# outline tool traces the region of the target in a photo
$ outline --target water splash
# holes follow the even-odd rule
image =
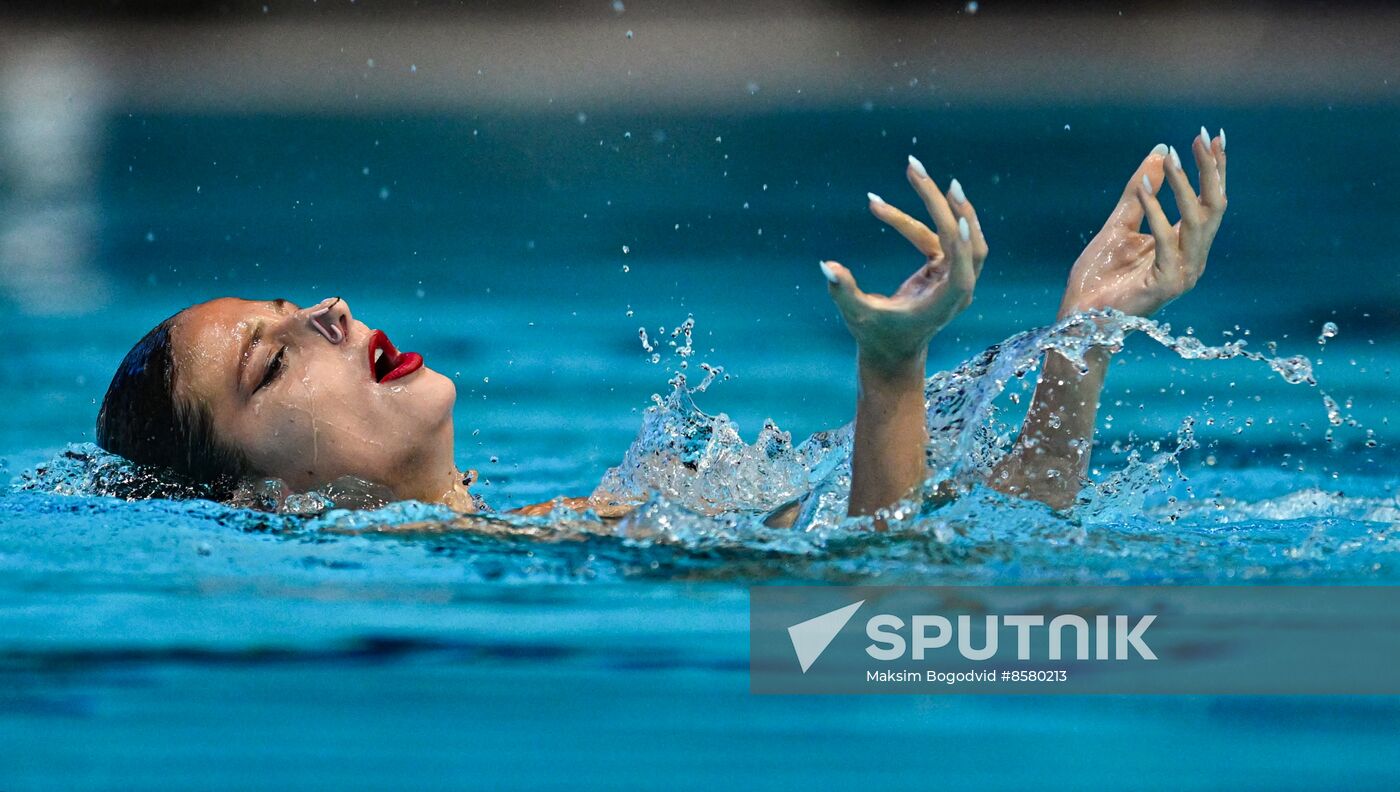
[[[728,415],[708,415],[697,408],[683,376],[676,378],[667,397],[654,396],[639,432],[620,464],[607,472],[596,494],[639,501],[655,493],[697,514],[710,515],[726,511],[761,512],[802,496],[803,502],[798,524],[806,530],[868,527],[872,521],[845,518],[853,425],[818,433],[794,446],[790,435],[768,420],[753,443],[746,443]],[[896,505],[883,517],[927,523],[931,511],[944,500],[934,495],[945,484],[963,492],[983,484],[1014,439],[1014,433],[996,425],[996,401],[1010,382],[1028,377],[1049,350],[1059,353],[1086,370],[1085,355],[1097,346],[1118,352],[1130,332],[1139,332],[1186,360],[1244,359],[1264,364],[1289,384],[1316,385],[1310,362],[1303,356],[1281,357],[1252,351],[1242,339],[1210,347],[1191,335],[1174,336],[1166,324],[1113,312],[1097,312],[1074,316],[1051,326],[1020,333],[982,352],[954,370],[932,375],[925,385],[931,477],[916,501]],[[1172,483],[1168,474],[1182,452],[1196,446],[1189,418],[1179,429],[1175,446],[1146,457],[1134,449],[1123,469],[1088,489],[1080,516],[1133,509]],[[1336,405],[1324,393],[1323,400],[1330,412]]]

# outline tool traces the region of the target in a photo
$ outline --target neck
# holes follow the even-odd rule
[[[430,503],[439,503],[462,513],[472,513],[477,510],[469,491],[469,481],[474,479],[474,475],[469,478],[452,466],[448,465],[437,469],[442,472],[411,477],[403,485],[394,487],[395,496],[401,499],[410,499]]]
[[[470,484],[476,481],[476,471],[468,471],[466,476],[456,468],[454,460],[453,426],[450,416],[439,428],[437,442],[429,444],[422,455],[408,460],[401,460],[399,468],[403,473],[399,483],[392,487],[397,498],[414,500],[445,505],[460,513],[475,513],[476,506],[469,492]]]

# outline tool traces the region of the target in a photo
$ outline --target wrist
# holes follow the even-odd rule
[[[1082,366],[1055,350],[1048,351],[1045,361],[1044,374],[1058,381],[1066,383],[1072,382],[1076,383],[1088,378],[1101,383],[1106,373],[1112,354],[1106,347],[1093,347],[1084,353]]]
[[[1062,301],[1057,312],[1056,320],[1061,321],[1073,315],[1103,308],[1104,306],[1080,304],[1077,300],[1072,300],[1067,297]]]
[[[858,376],[862,386],[891,386],[906,385],[911,382],[918,383],[921,388],[926,373],[927,357],[927,348],[922,348],[916,352],[900,355],[880,355],[861,350],[857,354]]]

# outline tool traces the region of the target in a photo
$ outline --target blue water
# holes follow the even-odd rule
[[[1390,699],[1105,698],[754,698],[747,693],[747,586],[756,582],[1400,582],[1396,456],[1397,273],[1395,107],[1258,109],[1085,106],[813,113],[758,116],[505,116],[357,118],[111,116],[84,201],[95,298],[49,316],[6,302],[7,366],[0,367],[0,398],[13,407],[0,432],[6,475],[22,483],[0,498],[0,787],[244,787],[253,778],[311,786],[680,787],[808,787],[814,784],[1159,787],[1394,787],[1400,705]],[[192,301],[225,294],[306,301],[334,294],[457,381],[458,462],[482,470],[484,496],[498,509],[591,489],[660,418],[738,432],[750,444],[770,417],[796,442],[849,421],[853,404],[852,345],[829,304],[815,261],[826,256],[851,265],[867,288],[893,287],[918,260],[863,210],[867,189],[911,208],[901,163],[912,150],[939,176],[957,175],[978,207],[992,248],[974,306],[933,343],[931,371],[949,369],[1017,332],[1050,323],[1069,264],[1105,216],[1132,167],[1158,140],[1183,145],[1203,120],[1229,130],[1231,209],[1199,288],[1164,312],[1174,335],[1309,358],[1317,385],[1290,383],[1256,360],[1186,360],[1138,332],[1112,370],[1102,413],[1096,479],[1130,478],[1070,519],[981,493],[889,537],[839,529],[767,535],[738,517],[697,517],[686,498],[707,487],[746,507],[776,493],[712,471],[606,536],[588,525],[552,525],[567,541],[383,530],[440,513],[406,505],[368,514],[265,515],[207,503],[127,502],[91,494],[90,469],[61,455],[91,440],[94,411],[116,361],[146,328]],[[668,404],[669,380],[682,364],[693,387],[702,361],[725,369],[706,391]],[[688,315],[696,322],[688,358],[666,344]],[[638,328],[663,339],[656,364],[639,344]],[[1014,424],[1013,380],[994,421]],[[631,479],[675,484],[661,469]],[[1334,427],[1323,394],[1340,405]]]

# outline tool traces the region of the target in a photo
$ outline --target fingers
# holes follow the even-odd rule
[[[1218,167],[1217,167],[1220,177],[1220,185],[1222,197],[1228,195],[1226,183],[1226,139],[1224,130],[1221,128],[1218,135],[1213,144],[1213,149]]]
[[[1138,197],[1138,189],[1142,183],[1145,175],[1154,186],[1153,191],[1163,182],[1163,164],[1169,149],[1163,144],[1157,144],[1141,163],[1125,187],[1119,202],[1108,222],[1129,231],[1136,232],[1141,226],[1144,217],[1143,206]]]
[[[1145,174],[1137,187],[1136,196],[1142,211],[1145,215],[1155,244],[1155,256],[1156,266],[1165,272],[1174,273],[1180,268],[1180,259],[1176,231],[1168,220],[1155,194],[1155,190]]]
[[[1200,173],[1201,191],[1201,201],[1210,208],[1222,210],[1225,204],[1223,188],[1215,157],[1215,147],[1204,126],[1194,140],[1192,146]]]
[[[1187,288],[1194,285],[1204,271],[1209,250],[1215,236],[1222,222],[1227,203],[1225,188],[1225,139],[1224,130],[1212,141],[1203,126],[1199,135],[1193,143],[1193,148],[1196,152],[1198,164],[1201,168],[1201,202],[1206,215],[1206,221],[1201,233],[1192,233],[1189,239],[1191,254],[1188,258]]]
[[[954,295],[965,297],[969,303],[979,273],[973,261],[971,237],[971,227],[966,217],[960,217],[958,221],[958,241],[954,247],[949,269],[948,284]]]
[[[911,243],[928,258],[936,258],[943,253],[938,237],[926,225],[886,202],[876,194],[867,193],[871,212],[879,219],[893,228]]]
[[[911,184],[922,198],[938,230],[941,245],[949,262],[949,286],[961,293],[970,294],[976,281],[977,272],[973,262],[973,247],[970,222],[966,216],[960,217],[953,212],[948,199],[939,190],[920,161],[911,155],[906,174]],[[962,203],[967,203],[959,184],[957,190]]]
[[[835,261],[820,261],[819,266],[828,283],[829,294],[843,314],[858,307],[865,299],[865,294],[859,289],[853,276],[847,268]]]
[[[957,235],[957,220],[950,208],[947,200],[930,177],[921,162],[911,155],[906,173],[908,180],[923,201],[929,214],[934,221],[944,249],[952,248]]]
[[[1165,164],[1165,180],[1172,190],[1182,222],[1188,229],[1200,226],[1205,219],[1206,215],[1199,199],[1191,185],[1182,165],[1178,152],[1172,146]]]
[[[968,241],[970,245],[974,276],[979,277],[983,265],[988,255],[989,249],[982,232],[975,209],[967,198],[961,185],[957,179],[953,179],[947,195],[952,209],[960,223],[960,238],[963,222],[967,225],[969,230]]]

